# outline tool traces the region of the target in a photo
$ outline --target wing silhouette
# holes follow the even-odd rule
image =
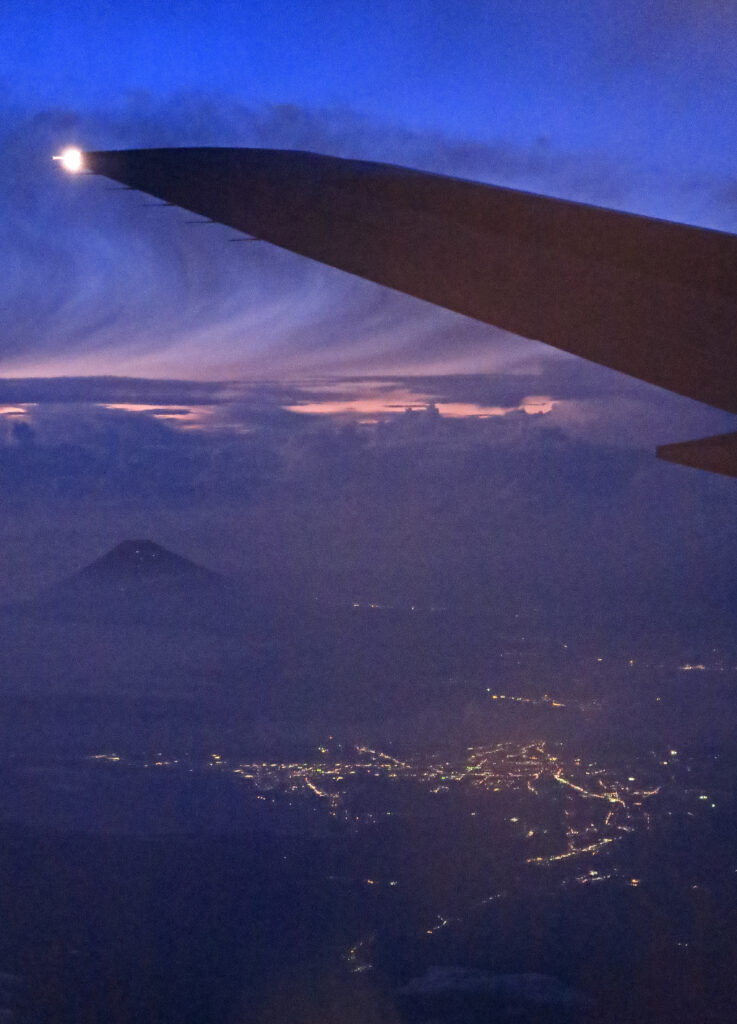
[[[737,236],[385,164],[348,160],[299,151],[219,148],[186,148],[90,152],[84,154],[85,168],[276,245],[530,339],[538,340],[666,389],[737,414]],[[703,468],[736,476],[737,434],[728,434],[710,446]],[[670,445],[658,451],[661,457],[700,467],[698,443],[690,441],[686,459],[678,458],[683,445]]]

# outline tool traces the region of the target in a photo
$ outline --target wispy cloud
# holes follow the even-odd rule
[[[219,226],[191,227],[182,211],[150,205],[139,194],[117,190],[102,179],[64,177],[49,156],[71,141],[95,149],[159,145],[244,145],[304,148],[346,156],[377,159],[584,200],[691,219],[698,213],[718,223],[733,224],[737,215],[724,183],[657,178],[598,156],[560,152],[543,139],[526,147],[504,141],[481,143],[400,129],[352,113],[281,105],[251,107],[230,98],[189,94],[164,100],[138,94],[115,109],[97,112],[65,110],[23,111],[6,105],[0,124],[0,252],[5,272],[0,287],[3,314],[0,371],[9,374],[124,374],[170,377],[224,378],[315,373],[447,372],[503,369],[537,357],[545,350],[482,325],[265,245],[228,245],[232,232]]]

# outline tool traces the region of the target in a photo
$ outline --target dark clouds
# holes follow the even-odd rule
[[[94,403],[149,403],[169,405],[210,402],[225,400],[227,395],[227,386],[221,383],[135,378],[105,377],[62,377],[58,378],[0,378],[0,403],[52,403],[57,404],[71,402]]]
[[[569,628],[597,614],[652,622],[675,609],[724,617],[731,606],[737,541],[733,481],[657,462],[651,452],[620,437],[615,422],[609,435],[577,427],[555,409],[539,416],[516,411],[487,418],[439,416],[432,408],[373,416],[378,422],[362,425],[360,416],[308,415],[285,411],[285,405],[371,394],[413,384],[440,402],[476,402],[514,406],[529,381],[500,378],[460,377],[235,385],[134,381],[89,381],[97,404],[80,400],[81,381],[7,382],[21,415],[7,414],[0,448],[2,583],[5,595],[23,594],[75,570],[126,536],[150,537],[245,582],[265,581],[285,594],[331,601],[379,600],[489,607],[509,606],[563,615]],[[587,402],[603,401],[593,421],[605,421],[606,402],[585,377],[561,379],[555,389],[555,361],[542,378],[565,411]],[[160,417],[208,407],[195,424]],[[106,406],[137,401],[148,409],[134,411]],[[634,403],[639,384],[620,398]]]
[[[298,380],[220,382],[108,377],[14,378],[0,379],[0,407],[37,405],[39,409],[28,411],[31,418],[47,415],[47,410],[68,404],[134,406],[150,415],[186,416],[189,411],[191,422],[207,428],[246,429],[253,426],[304,428],[310,417],[288,411],[303,407],[355,403],[343,418],[367,419],[377,412],[361,403],[376,399],[381,418],[392,410],[402,412],[408,405],[421,406],[436,402],[451,415],[479,415],[490,409],[513,409],[532,396],[528,411],[534,411],[536,401],[542,397],[556,403],[544,420],[569,435],[617,447],[632,447],[650,451],[660,443],[732,430],[733,417],[574,357],[555,355],[532,362],[527,371],[487,374],[382,375],[341,378],[332,376]]]

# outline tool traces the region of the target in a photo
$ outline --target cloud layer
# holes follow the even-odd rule
[[[6,381],[0,388],[0,471],[4,497],[0,533],[6,555],[1,582],[6,597],[27,593],[79,568],[125,537],[147,536],[229,575],[268,584],[284,594],[344,603],[356,599],[496,608],[563,617],[566,629],[596,619],[638,621],[647,629],[677,615],[725,620],[733,606],[736,547],[734,481],[657,462],[643,447],[643,428],[624,430],[634,410],[655,415],[634,383],[617,398],[601,397],[595,377],[557,377],[554,361],[541,376],[402,378],[241,385],[123,380]],[[373,404],[371,414],[288,411],[350,399],[359,406],[368,396]],[[518,410],[531,385],[543,381],[553,401],[539,414]],[[463,406],[470,416],[441,416],[432,402]],[[397,393],[410,397],[410,411],[393,401]],[[662,429],[674,399],[664,395]],[[374,407],[381,394],[388,400],[382,412]],[[606,408],[625,406],[607,421]]]

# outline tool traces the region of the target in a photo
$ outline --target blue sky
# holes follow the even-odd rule
[[[3,9],[3,84],[26,105],[87,107],[117,104],[126,93],[140,90],[159,95],[195,90],[231,96],[249,102],[287,102],[312,107],[349,108],[420,130],[433,130],[482,141],[500,138],[530,143],[541,136],[558,148],[605,152],[624,161],[673,162],[682,170],[730,169],[737,129],[734,72],[737,12],[732,0],[653,0],[643,3],[632,0],[517,0],[451,3],[446,0],[377,0],[370,4],[346,0],[248,0],[243,2],[111,3],[72,2],[61,4],[50,2],[7,3]]]

